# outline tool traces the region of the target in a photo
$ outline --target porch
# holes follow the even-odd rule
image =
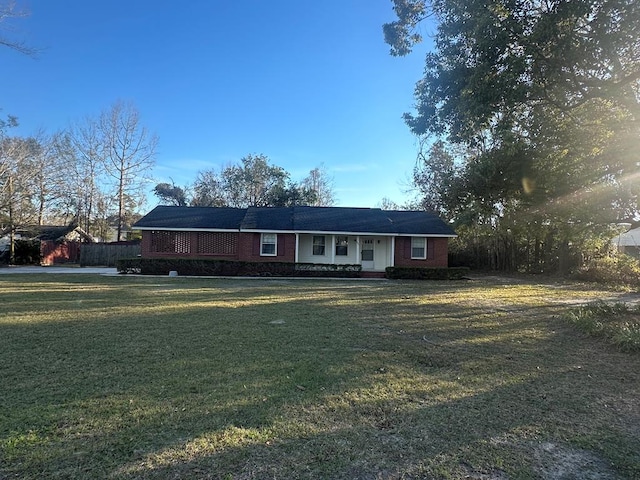
[[[371,236],[359,235],[323,234],[304,234],[296,233],[295,263],[334,264],[350,264],[361,265],[363,272],[384,272],[386,268],[394,265],[395,236],[372,235]]]

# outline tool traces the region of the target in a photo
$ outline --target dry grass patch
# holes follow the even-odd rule
[[[486,280],[455,282],[284,280],[211,280],[205,279],[28,275],[0,277],[0,463],[0,478],[130,479],[201,478],[229,479],[294,478],[368,479],[373,478],[563,478],[562,460],[585,479],[592,468],[604,478],[640,477],[640,416],[637,400],[640,389],[640,358],[579,334],[562,318],[575,302],[613,295],[581,284],[542,285]]]

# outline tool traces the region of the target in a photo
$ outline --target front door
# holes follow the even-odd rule
[[[370,238],[366,238],[362,239],[361,258],[361,264],[363,270],[374,270],[374,239]]]

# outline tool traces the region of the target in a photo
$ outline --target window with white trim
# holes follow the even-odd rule
[[[348,237],[346,236],[337,236],[336,238],[335,253],[336,256],[347,256],[348,254]]]
[[[265,233],[261,233],[261,256],[277,256],[277,234]]]
[[[321,235],[317,236],[313,235],[313,255],[316,256],[324,256],[325,254],[325,236]]]
[[[424,237],[411,237],[411,259],[426,259],[426,247],[427,239]]]

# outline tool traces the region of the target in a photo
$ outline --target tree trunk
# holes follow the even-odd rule
[[[14,194],[13,189],[13,178],[10,173],[8,181],[9,192],[9,200],[8,209],[9,217],[10,237],[9,264],[11,265],[15,264],[15,230],[14,219],[13,198]]]
[[[535,274],[536,273],[540,273],[541,269],[540,267],[541,261],[541,248],[540,250],[541,244],[540,240],[537,235],[534,240],[534,264],[533,262]]]
[[[124,221],[124,168],[122,168],[120,172],[119,182],[118,201],[118,216],[117,237],[117,241],[121,241],[122,229]]]
[[[569,249],[569,244],[565,235],[560,242],[559,246],[558,273],[563,276],[566,276],[569,272],[570,268]]]

